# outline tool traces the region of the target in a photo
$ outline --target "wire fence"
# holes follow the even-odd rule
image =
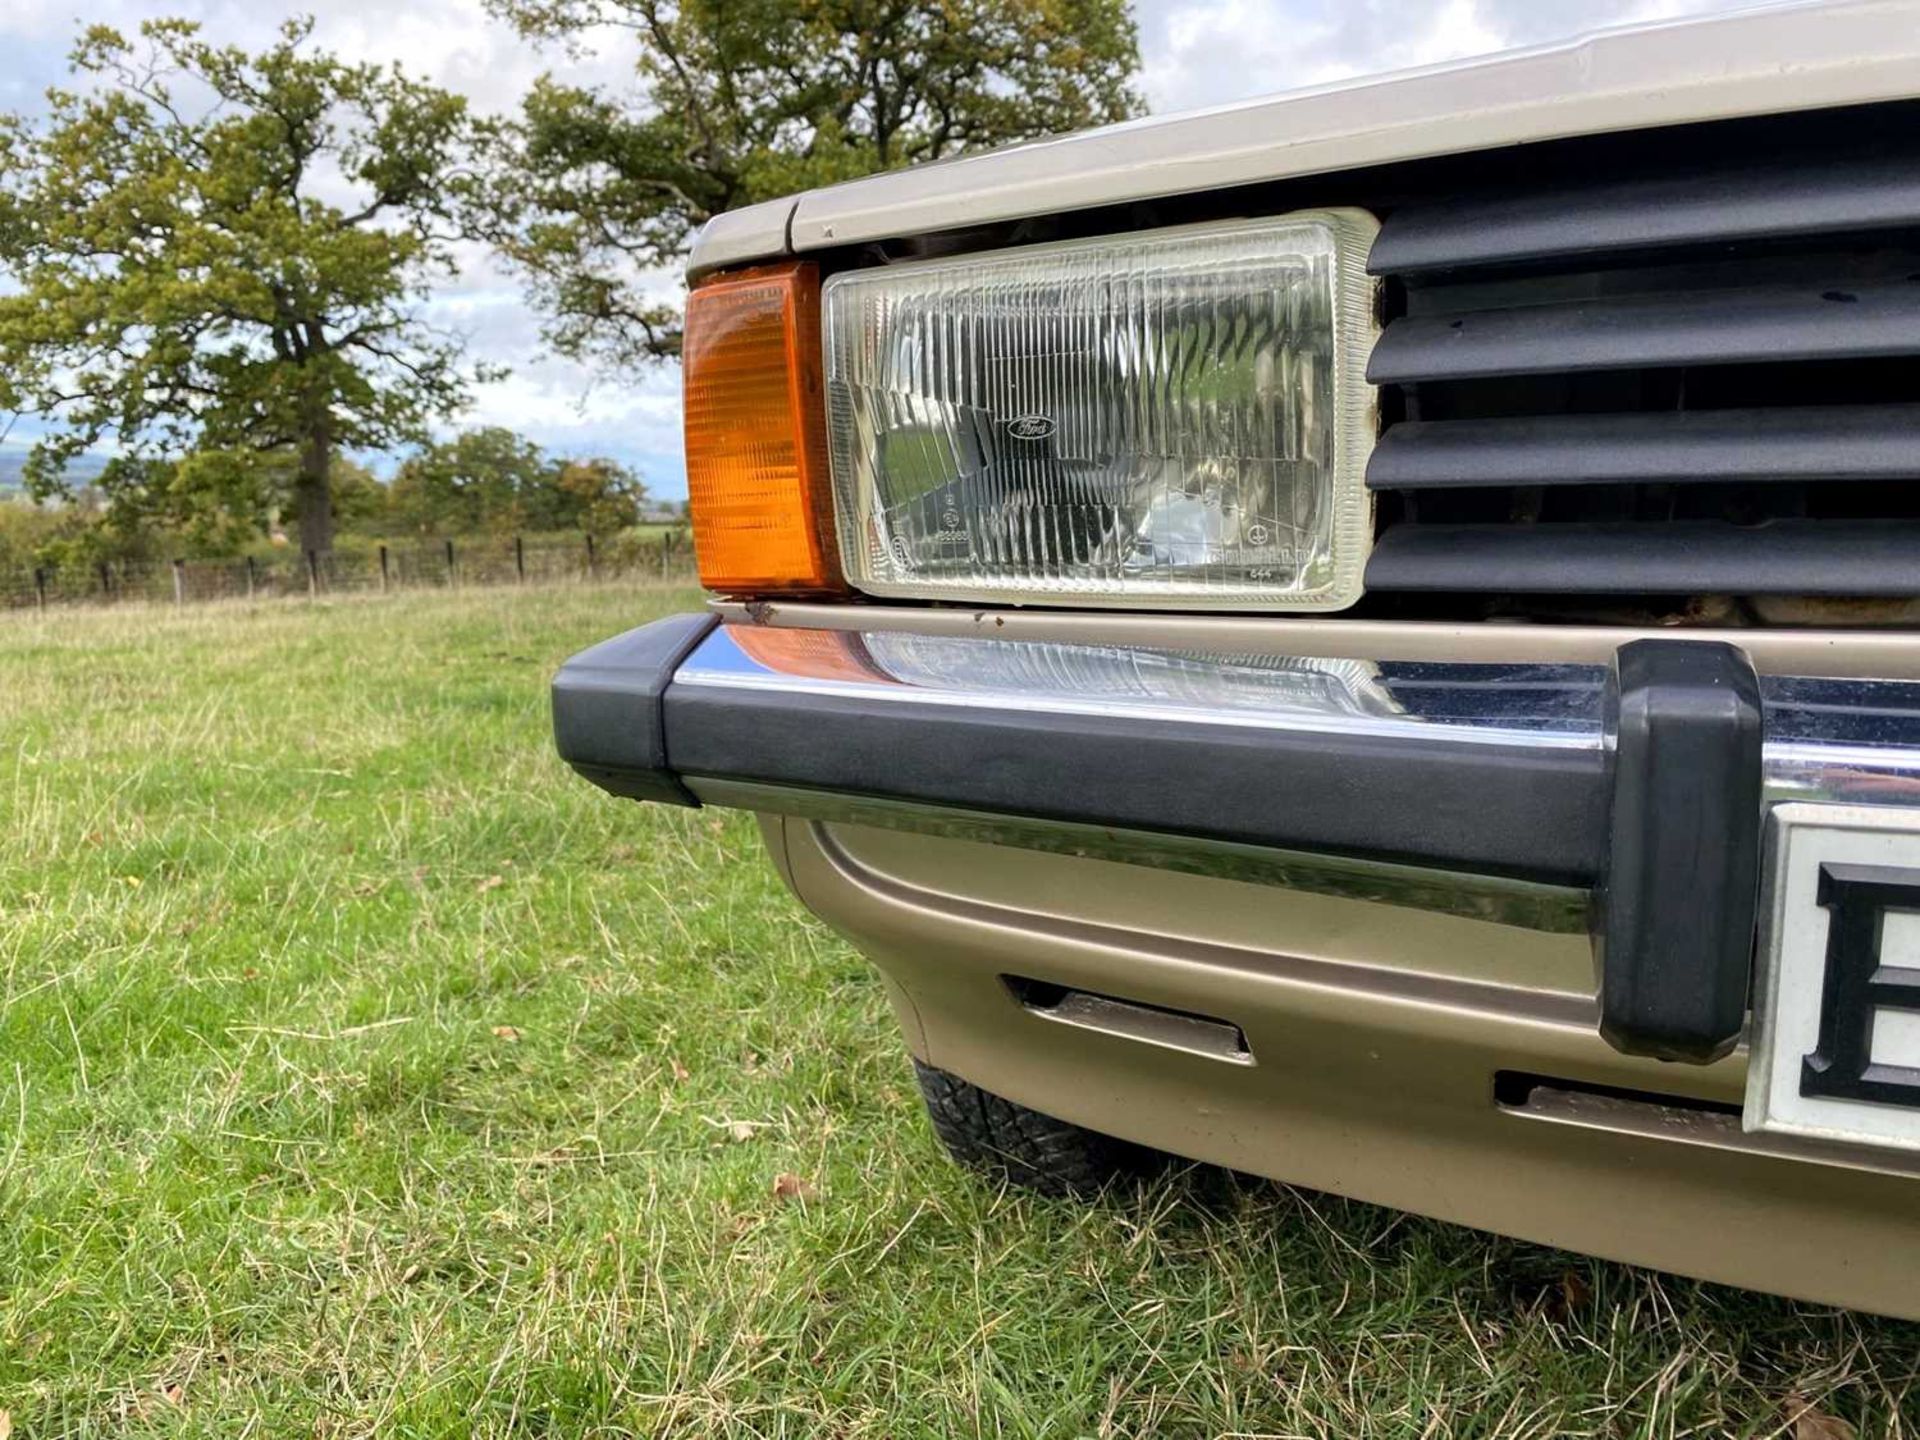
[[[0,608],[15,609],[157,601],[184,604],[228,598],[316,597],[328,594],[613,578],[693,579],[695,572],[693,549],[683,533],[671,530],[647,537],[620,536],[610,541],[590,535],[447,539],[404,545],[381,545],[322,553],[290,551],[222,560],[104,560],[91,563],[0,568]]]

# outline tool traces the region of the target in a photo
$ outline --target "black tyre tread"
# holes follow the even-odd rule
[[[1148,1173],[1160,1157],[1156,1151],[1049,1116],[999,1097],[952,1074],[914,1060],[915,1072],[935,1133],[958,1163],[1005,1178],[1016,1185],[1050,1195],[1087,1195],[1099,1192],[1117,1179]]]

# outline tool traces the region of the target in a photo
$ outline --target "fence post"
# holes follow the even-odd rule
[[[445,554],[448,582],[450,588],[456,583],[455,545],[452,538],[448,538],[445,542]]]
[[[185,593],[185,560],[176,556],[171,562],[173,594],[175,605],[184,605]]]
[[[111,575],[108,561],[103,560],[98,563],[98,572],[101,583],[103,599],[111,599]]]
[[[591,532],[586,532],[585,537],[586,570],[589,577],[595,576],[596,570],[595,538]]]
[[[387,591],[389,583],[389,558],[388,547],[382,543],[378,548],[380,590],[383,594]]]
[[[662,532],[660,551],[660,573],[663,580],[667,578],[669,566],[669,558],[673,548],[674,536],[675,532],[670,529]]]
[[[245,557],[245,570],[246,592],[248,598],[254,598],[256,583],[256,563],[254,557],[250,554]]]
[[[514,550],[517,580],[521,583],[525,582],[526,576],[523,537],[517,534],[514,538]]]
[[[310,598],[316,598],[319,586],[318,575],[319,571],[318,556],[317,550],[309,549],[306,553]]]
[[[44,612],[47,605],[47,577],[44,567],[36,567],[33,572],[38,608]]]

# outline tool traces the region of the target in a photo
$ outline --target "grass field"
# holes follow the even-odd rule
[[[1005,1194],[948,1166],[922,1122],[903,1050],[864,964],[780,891],[745,817],[618,804],[570,777],[550,753],[544,683],[568,652],[694,597],[610,587],[0,616],[0,1407],[12,1436],[1534,1436],[1871,1436],[1920,1434],[1920,1329],[1627,1270],[1332,1199],[1206,1173],[1178,1175],[1088,1207]]]

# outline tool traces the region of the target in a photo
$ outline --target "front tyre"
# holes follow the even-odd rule
[[[934,1130],[955,1160],[970,1168],[1044,1194],[1090,1196],[1121,1179],[1148,1174],[1167,1158],[1156,1151],[1076,1125],[996,1096],[956,1076],[914,1060],[915,1072]]]

